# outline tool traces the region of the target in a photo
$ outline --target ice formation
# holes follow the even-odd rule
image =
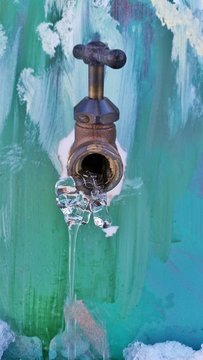
[[[72,0],[70,1],[47,1],[45,5],[45,15],[55,6],[58,10],[58,11],[63,13],[62,18],[54,24],[50,23],[43,22],[37,27],[37,31],[39,35],[42,42],[42,46],[44,51],[52,58],[55,54],[55,48],[60,44],[63,50],[64,55],[68,58],[72,55],[73,41],[73,26],[75,26],[77,21],[76,13],[77,11],[76,0]]]
[[[4,352],[8,347],[10,343],[14,342],[15,340],[15,336],[14,334],[7,323],[1,320],[0,321],[0,359],[1,359]]]
[[[0,359],[9,360],[21,359],[22,360],[42,360],[42,345],[40,339],[36,337],[19,336],[14,334],[9,325],[5,321],[0,320]]]
[[[14,360],[18,359],[23,360],[41,360],[43,359],[42,352],[42,345],[40,339],[36,337],[18,336],[15,337],[15,342],[12,342],[9,346],[4,355],[2,360]]]
[[[38,26],[37,31],[42,42],[42,47],[45,52],[52,57],[55,55],[56,47],[60,44],[60,40],[59,36],[56,32],[52,31],[51,27],[54,25],[51,23],[47,23],[43,22]]]
[[[90,196],[85,195],[82,191],[77,191],[75,183],[72,177],[61,178],[55,185],[55,190],[57,205],[61,210],[64,216],[65,221],[69,228],[75,225],[87,224],[89,222],[91,214],[93,215],[94,224],[99,227],[103,229],[108,228],[111,224],[111,220],[108,213],[107,208],[107,198],[106,194],[101,192],[99,188],[95,187],[94,178],[87,176],[87,178],[83,177],[82,181],[88,181],[93,188]]]
[[[140,342],[136,342],[131,344],[123,351],[124,359],[127,360],[185,360],[203,360],[203,345],[199,351],[196,351],[191,348],[180,343],[175,341],[167,341],[163,343],[157,343],[153,345],[146,345]]]

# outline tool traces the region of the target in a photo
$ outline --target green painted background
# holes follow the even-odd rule
[[[107,70],[106,95],[120,107],[121,117],[117,125],[119,142],[128,153],[127,167],[122,193],[113,200],[110,209],[114,225],[119,225],[119,231],[111,238],[105,238],[103,233],[91,224],[79,230],[76,267],[76,291],[78,299],[83,299],[90,310],[106,327],[113,360],[122,359],[122,348],[135,339],[148,343],[169,340],[177,340],[198,349],[203,340],[203,317],[202,313],[203,293],[203,154],[202,62],[188,43],[184,68],[178,84],[176,76],[181,67],[181,59],[175,62],[171,60],[173,33],[161,24],[150,1],[85,1],[73,1],[76,16],[72,17],[72,31],[69,43],[88,42],[100,31],[101,40],[107,41],[113,47],[123,47],[129,59],[124,69],[119,71]],[[63,16],[58,7],[63,1],[48,1],[53,4],[46,19],[43,0],[0,0],[0,21],[8,38],[6,51],[0,59],[0,269],[0,318],[7,321],[17,333],[40,337],[46,349],[50,341],[63,326],[63,305],[67,293],[68,259],[68,235],[62,216],[55,204],[54,185],[58,178],[56,154],[59,141],[73,129],[72,107],[86,94],[86,66],[76,62],[58,46],[52,59],[44,52],[36,28],[42,21],[55,23]],[[33,74],[39,81],[32,96],[30,109],[26,112],[26,104],[19,100],[17,85],[24,68],[33,68]],[[192,88],[196,97],[190,102]],[[27,88],[27,95],[33,87],[29,84]]]

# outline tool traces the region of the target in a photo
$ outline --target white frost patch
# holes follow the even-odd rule
[[[164,343],[159,343],[152,345],[146,345],[140,342],[136,342],[130,345],[123,351],[124,359],[127,360],[166,360],[203,360],[203,345],[199,351],[194,351],[193,349],[175,341],[168,341]]]
[[[31,113],[30,112],[32,101],[36,87],[37,78],[34,76],[34,72],[33,69],[29,68],[25,68],[21,73],[17,86],[17,90],[19,98],[21,102],[22,103],[26,102],[26,107],[27,113]]]
[[[52,57],[55,55],[55,50],[56,48],[60,43],[59,35],[50,28],[54,26],[53,25],[52,23],[48,23],[42,22],[37,28],[37,32],[42,42],[42,47],[45,52]]]
[[[184,32],[182,32],[182,39],[188,40],[193,48],[196,50],[198,56],[203,57],[203,43],[202,22],[198,18],[194,16],[191,10],[186,6],[179,2],[175,4],[173,4],[166,0],[151,0],[152,3],[156,10],[156,14],[159,18],[161,20],[162,24],[167,26],[174,34],[174,36],[178,35],[180,28],[184,28]],[[173,58],[175,59],[177,56],[177,51],[176,47],[173,51]]]
[[[76,0],[71,0],[73,1],[68,1],[66,6],[63,11],[63,16],[61,20],[56,23],[55,28],[59,35],[61,41],[61,45],[65,56],[68,58],[72,52],[73,46],[75,45],[73,42],[73,29],[75,18],[74,19],[76,7]]]
[[[0,321],[0,359],[2,358],[4,351],[8,348],[9,344],[15,341],[15,336],[14,334],[7,323],[1,320]]]
[[[168,29],[173,32],[172,61],[178,61],[179,65],[177,69],[177,73],[176,80],[181,103],[181,122],[183,126],[187,123],[190,108],[194,105],[195,95],[192,83],[192,67],[188,55],[188,41],[201,61],[203,56],[203,27],[202,18],[200,13],[202,6],[200,6],[200,1],[191,2],[189,3],[190,7],[185,5],[182,0],[174,0],[175,3],[173,4],[166,0],[158,1],[160,0],[151,0],[152,3],[156,10],[156,14],[162,22],[162,25],[166,25]],[[172,133],[174,132],[177,114],[173,114],[171,110],[170,121],[169,125]]]
[[[53,7],[53,3],[60,8],[62,12],[62,18],[54,24],[54,28],[52,23],[48,23],[44,22],[39,25],[37,29],[41,40],[43,49],[46,53],[52,57],[55,55],[55,48],[59,45],[61,45],[63,52],[68,60],[71,54],[72,57],[72,50],[75,43],[74,40],[75,35],[80,31],[80,26],[81,20],[80,15],[82,14],[81,7],[77,4],[76,0],[70,0],[68,1],[59,3],[56,1],[52,1],[52,6],[49,1],[48,7]],[[78,14],[78,9],[81,14]],[[75,31],[72,31],[74,27]],[[53,29],[50,28],[53,27]]]
[[[0,23],[0,58],[4,55],[6,48],[8,39],[6,35],[2,25]]]
[[[103,42],[108,42],[108,45],[113,48],[118,48],[122,42],[122,38],[120,33],[118,30],[119,23],[110,15],[110,0],[94,0],[86,4],[83,2],[78,2],[75,0],[60,1],[54,0],[50,0],[45,2],[45,14],[47,14],[54,6],[62,12],[62,18],[54,24],[53,32],[49,27],[53,24],[47,23],[43,23],[38,26],[38,32],[41,31],[40,37],[42,41],[43,50],[51,56],[55,56],[55,46],[61,45],[63,52],[67,59],[72,58],[72,50],[74,45],[82,40],[83,33],[87,30],[84,27],[84,19],[87,14],[90,28],[92,33],[99,33]],[[55,40],[58,45],[54,46],[54,40]],[[55,39],[53,38],[55,33]]]
[[[70,110],[69,95],[67,92],[67,85],[66,87],[67,76],[63,69],[63,65],[57,63],[40,76],[35,76],[33,70],[29,68],[22,71],[18,82],[17,89],[19,96],[21,102],[25,102],[27,107],[27,111],[33,123],[39,127],[39,141],[43,148],[48,154],[50,159],[58,172],[61,173],[60,163],[57,155],[58,145],[59,141],[66,135],[72,126],[72,110]]]
[[[111,226],[107,228],[104,228],[102,229],[105,234],[105,237],[111,237],[118,231],[119,227],[120,226]]]

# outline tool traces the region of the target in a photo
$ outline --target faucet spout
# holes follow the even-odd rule
[[[116,128],[114,122],[119,119],[119,110],[108,98],[104,97],[104,66],[107,65],[116,69],[121,68],[126,63],[126,56],[124,52],[120,50],[109,50],[108,46],[98,40],[84,45],[76,45],[73,50],[73,54],[77,59],[81,59],[88,65],[89,71],[89,82],[88,97],[86,97],[78,104],[74,107],[75,131],[75,140],[72,146],[69,154],[67,170],[68,174],[74,178],[77,188],[87,194],[91,194],[93,184],[87,177],[94,178],[94,184],[104,192],[110,191],[118,184],[122,177],[123,173],[123,166],[121,158],[116,145]]]

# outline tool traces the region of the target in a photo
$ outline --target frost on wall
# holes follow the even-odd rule
[[[159,343],[152,345],[146,345],[140,342],[136,342],[129,345],[123,352],[125,360],[164,360],[162,359],[169,360],[202,360],[203,356],[203,347],[198,351],[193,350],[193,349],[178,342],[172,341],[168,341],[164,343]]]
[[[68,130],[68,122],[63,121],[71,116],[67,106],[68,102],[68,95],[66,91],[66,76],[62,70],[60,64],[57,64],[45,72],[40,76],[35,76],[33,69],[28,68],[23,70],[20,76],[17,87],[18,94],[21,102],[26,104],[27,113],[35,125],[36,124],[39,128],[39,141],[43,148],[48,154],[56,169],[60,174],[61,170],[59,160],[57,154],[58,142]],[[60,101],[60,108],[58,105],[58,101]]]
[[[199,93],[192,80],[194,73],[194,66],[192,65],[193,57],[196,55],[202,65],[203,51],[203,35],[202,12],[202,5],[200,1],[192,2],[194,1],[188,1],[187,6],[184,0],[176,0],[172,3],[167,0],[151,0],[152,3],[156,11],[156,14],[161,21],[162,25],[166,27],[173,32],[172,60],[178,62],[176,82],[177,81],[178,92],[180,97],[180,104],[181,112],[178,114],[173,112],[173,104],[170,108],[171,112],[171,118],[169,121],[169,125],[172,134],[177,131],[180,126],[185,126],[188,120],[189,113],[192,107],[194,112],[195,104],[199,109],[201,102],[201,96]]]
[[[56,32],[52,31],[51,27],[53,27],[53,24],[49,23],[42,23],[38,26],[37,31],[38,33],[42,42],[42,47],[45,52],[52,57],[54,57],[55,53],[55,48],[60,44],[60,40],[59,36]]]
[[[0,24],[0,74],[1,88],[5,90],[0,92],[0,133],[2,132],[5,124],[5,121],[9,113],[11,106],[14,88],[15,77],[16,73],[16,67],[18,55],[19,44],[20,30],[18,30],[11,44],[8,44],[8,40],[3,29]]]

